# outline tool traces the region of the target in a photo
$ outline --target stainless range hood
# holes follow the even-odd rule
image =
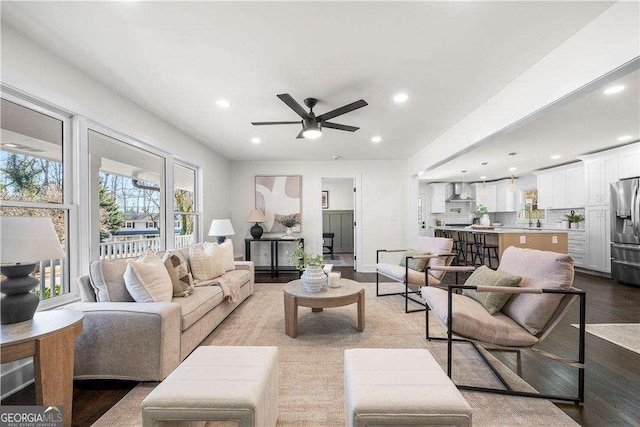
[[[466,194],[463,194],[463,186],[466,184],[459,182],[455,183],[452,183],[453,189],[453,193],[450,198],[446,200],[446,202],[465,203],[474,201],[474,200],[470,193],[470,189],[468,185],[466,187]]]

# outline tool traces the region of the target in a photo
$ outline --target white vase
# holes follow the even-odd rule
[[[490,218],[488,214],[483,214],[480,219],[480,225],[485,226],[490,226],[491,223]]]
[[[286,234],[287,236],[291,236],[292,235],[292,231],[291,227],[286,227]]]
[[[321,291],[323,287],[327,282],[327,277],[324,272],[321,266],[315,265],[310,265],[306,267],[306,268],[301,277],[302,287],[308,292],[313,293]]]

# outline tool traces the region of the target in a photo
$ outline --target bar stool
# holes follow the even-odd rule
[[[443,230],[437,229],[435,230],[434,231],[434,236],[437,237],[445,237],[445,231]]]
[[[491,242],[487,243],[486,237],[488,233],[478,232],[474,232],[473,235],[475,252],[472,258],[472,264],[475,265],[485,265],[485,259],[487,259],[489,268],[492,268],[492,260],[495,259],[499,265],[498,245]],[[475,263],[477,259],[481,262],[479,264]]]
[[[452,253],[456,255],[454,255],[454,259],[452,263],[455,265],[459,265],[459,259],[457,255],[457,232],[456,232],[452,230],[444,230],[444,237],[453,240]]]
[[[464,263],[464,265],[469,265],[469,259],[471,256],[471,260],[473,260],[474,250],[474,243],[470,239],[470,232],[458,232],[459,248],[459,262],[461,259]]]

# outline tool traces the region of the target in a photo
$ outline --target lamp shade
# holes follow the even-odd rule
[[[0,220],[0,246],[0,263],[5,264],[28,263],[44,260],[57,260],[65,257],[65,252],[61,245],[51,219],[47,217],[20,217],[2,216]]]
[[[230,220],[228,219],[214,219],[212,221],[208,235],[211,236],[230,236],[235,234],[235,233]]]
[[[245,221],[249,223],[261,223],[266,221],[266,218],[263,212],[259,210],[253,209],[248,215]]]

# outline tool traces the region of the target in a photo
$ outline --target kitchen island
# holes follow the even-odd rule
[[[568,231],[561,229],[513,228],[475,229],[470,227],[430,226],[434,230],[439,230],[456,232],[479,233],[486,234],[487,242],[492,241],[498,245],[498,251],[500,258],[506,248],[511,246],[557,252],[567,254],[568,252]]]

